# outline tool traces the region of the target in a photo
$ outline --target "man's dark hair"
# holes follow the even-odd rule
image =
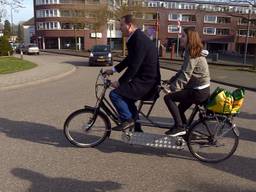
[[[187,27],[182,30],[187,34],[188,34],[188,31],[196,31],[196,28],[192,26],[191,27]]]
[[[130,14],[126,15],[125,15],[120,18],[124,19],[124,22],[127,24],[131,24],[136,25],[136,21],[133,15]]]

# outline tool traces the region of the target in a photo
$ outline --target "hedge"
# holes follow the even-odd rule
[[[11,56],[13,53],[12,47],[11,46],[8,40],[5,36],[1,36],[3,37],[0,37],[0,56],[8,56],[8,51]]]

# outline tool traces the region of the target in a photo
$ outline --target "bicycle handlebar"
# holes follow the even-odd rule
[[[110,75],[109,75],[102,70],[104,69],[101,69],[99,74],[98,78],[100,78],[106,88],[109,88],[111,85],[111,80],[109,78]],[[166,86],[170,85],[170,84],[169,80],[161,80],[161,84],[160,86],[161,88],[164,92],[165,93],[167,94],[171,92]]]

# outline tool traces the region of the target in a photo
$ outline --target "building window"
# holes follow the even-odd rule
[[[206,35],[216,35],[216,28],[208,27],[204,27],[203,30],[203,34]]]
[[[44,29],[44,24],[42,23],[37,23],[37,29],[40,30]]]
[[[157,7],[157,2],[148,2],[148,7]]]
[[[169,14],[168,16],[168,20],[171,21],[176,21],[181,20],[181,15],[179,14]]]
[[[195,22],[196,20],[196,16],[194,15],[182,15],[182,17],[181,21],[188,22]]]
[[[204,17],[204,23],[217,23],[217,16],[207,15],[205,16]]]
[[[240,35],[238,36],[246,37],[247,35],[247,30],[245,29],[240,29],[238,33]],[[249,37],[256,37],[256,30],[250,30],[249,33]]]
[[[59,4],[59,0],[36,0],[35,3],[37,5],[51,4]]]
[[[168,3],[166,2],[159,2],[159,7],[169,8],[168,7]]]
[[[53,17],[53,10],[49,10],[49,17]]]
[[[231,23],[231,18],[229,17],[217,17],[217,23],[219,23],[224,24]]]
[[[179,4],[176,2],[169,2],[169,7],[172,9],[179,9]]]
[[[38,30],[53,30],[60,29],[60,25],[59,22],[38,22],[36,25]]]
[[[193,4],[184,3],[180,3],[179,5],[179,9],[191,9],[191,5]],[[192,7],[193,9],[193,6]]]
[[[45,17],[49,17],[49,10],[46,10],[45,13]]]
[[[181,27],[179,27],[176,25],[168,25],[168,33],[181,33]]]
[[[37,10],[36,12],[36,16],[37,18],[48,17],[59,17],[59,10],[53,9],[55,10],[51,9],[49,10]]]
[[[230,34],[230,30],[228,29],[216,29],[216,35],[225,36]]]

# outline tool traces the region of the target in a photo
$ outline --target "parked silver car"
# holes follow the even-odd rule
[[[26,44],[28,45],[21,44],[16,50],[17,53],[20,53],[21,51],[25,54],[35,54],[39,55],[39,49],[37,45],[35,44]]]

